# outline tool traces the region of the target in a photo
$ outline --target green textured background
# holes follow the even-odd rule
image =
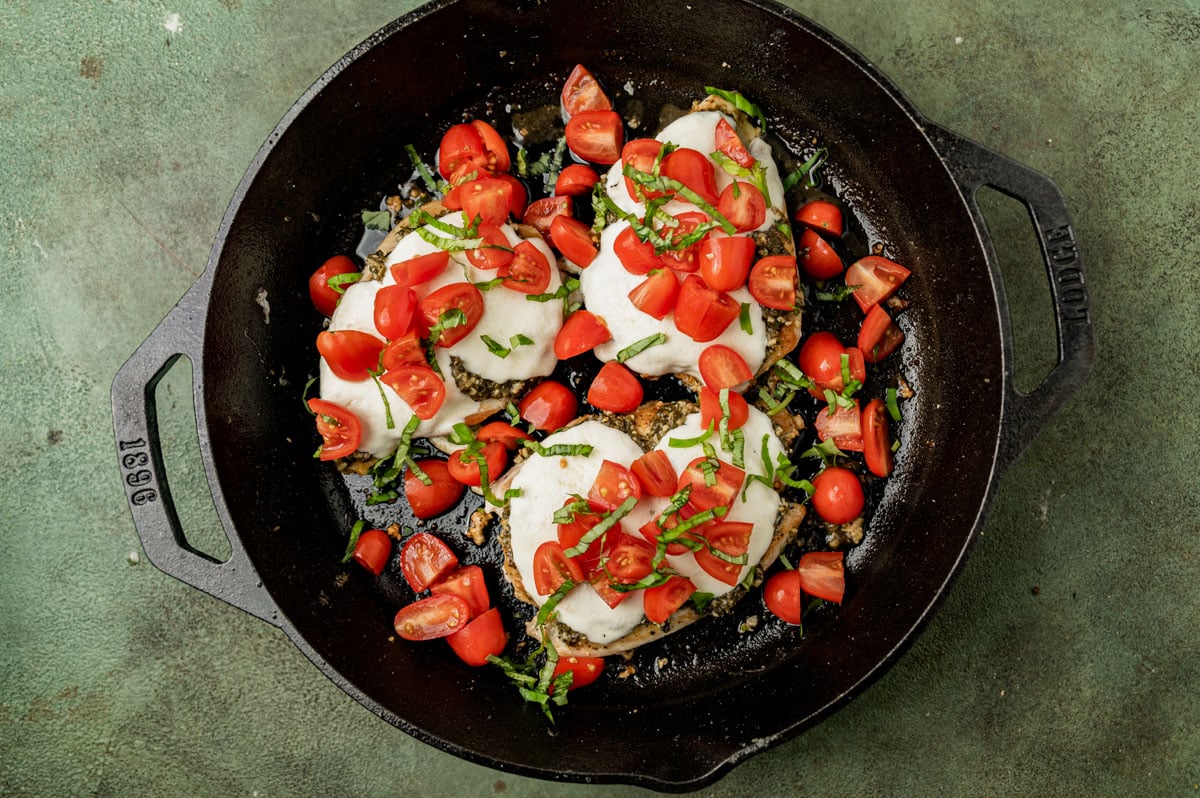
[[[0,488],[0,795],[612,795],[639,790],[549,784],[470,765],[415,741],[369,714],[333,686],[275,629],[169,578],[145,562],[125,502],[112,444],[109,387],[114,372],[202,271],[224,208],[252,156],[293,100],[342,53],[415,2],[208,0],[73,2],[0,1],[0,252],[8,282],[0,339],[0,448],[8,457]],[[878,63],[929,117],[1049,174],[1066,194],[1086,258],[1101,352],[1093,379],[1004,478],[984,534],[946,603],[917,644],[879,683],[820,726],[741,765],[704,795],[1196,795],[1200,789],[1200,527],[1197,514],[1199,313],[1200,195],[1196,187],[1200,107],[1200,3],[1013,0],[979,4],[961,0],[790,2]],[[1032,386],[1053,360],[1048,301],[1028,223],[1015,203],[996,198],[986,205],[1011,288],[1022,385]],[[188,532],[202,548],[220,554],[223,546],[198,462],[186,369],[177,367],[159,390],[169,470]]]

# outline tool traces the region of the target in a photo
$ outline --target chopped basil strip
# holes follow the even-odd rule
[[[753,328],[751,320],[749,303],[744,302],[740,304],[739,321],[740,327],[747,335],[753,335]]]
[[[806,188],[815,188],[819,182],[813,179],[813,173],[826,161],[829,151],[825,148],[819,148],[807,161],[787,176],[783,182],[784,190],[787,191],[797,185],[801,180],[805,180]]]
[[[386,428],[390,430],[394,429],[395,425],[390,407],[390,403],[383,389],[383,386],[378,375],[382,373],[382,369],[379,371],[367,371],[377,388],[385,409]]]
[[[557,444],[547,447],[535,440],[521,440],[521,445],[531,450],[538,455],[547,457],[554,456],[589,456],[595,447],[589,444]]]
[[[577,583],[568,579],[561,584],[557,590],[548,597],[546,601],[539,610],[536,617],[536,625],[543,626],[548,620],[550,615],[556,607],[566,596],[569,592],[577,586]]]
[[[411,473],[419,479],[424,485],[429,486],[433,484],[432,480],[419,466],[412,457],[406,457],[405,461]]]
[[[566,556],[571,557],[577,556],[586,552],[591,543],[598,539],[617,524],[620,520],[631,511],[638,501],[637,497],[631,496],[584,535],[576,545],[565,551]]]
[[[641,339],[617,352],[616,359],[618,363],[624,363],[631,358],[652,347],[667,343],[667,337],[665,333],[659,332]]]
[[[668,446],[672,448],[686,448],[704,443],[714,433],[714,424],[710,421],[707,429],[698,436],[691,438],[675,438],[673,437],[668,439]]]
[[[451,252],[460,252],[479,248],[484,242],[484,238],[457,239],[444,237],[424,227],[419,227],[416,231],[420,238],[444,251]]]
[[[786,554],[781,552],[778,558],[786,570],[794,570],[794,567],[786,555]]]
[[[426,353],[426,358],[437,371],[436,361],[434,350],[442,332],[446,330],[468,324],[468,319],[464,311],[459,308],[450,308],[439,315],[438,320],[430,329]]]
[[[491,353],[501,358],[505,358],[514,350],[520,346],[524,345],[526,346],[535,344],[533,340],[522,334],[515,334],[509,339],[510,347],[505,347],[497,342],[488,335],[484,334],[480,338]]]
[[[399,494],[396,490],[391,490],[369,494],[366,500],[366,505],[369,506],[390,502],[398,498]]]
[[[846,285],[834,287],[825,291],[817,291],[816,298],[821,301],[830,301],[841,302],[853,295],[860,285]]]
[[[476,438],[469,426],[462,422],[453,424],[451,433],[448,437],[451,442],[457,445],[466,446],[476,441]]]
[[[526,301],[545,302],[562,299],[564,307],[564,316],[568,316],[581,305],[571,303],[570,299],[572,294],[579,289],[580,284],[577,278],[568,278],[556,291],[549,293],[526,295]]]
[[[505,408],[504,412],[510,424],[515,427],[520,423],[521,419],[519,411],[517,407],[512,402],[508,402]]]
[[[555,511],[552,517],[555,524],[569,524],[574,522],[577,515],[584,514],[593,514],[587,501],[581,497],[576,496],[574,501]]]
[[[438,193],[439,189],[437,182],[432,175],[430,171],[421,158],[413,145],[409,144],[404,147],[415,170],[421,178],[428,192],[433,193]]]
[[[772,416],[789,405],[796,395],[794,391],[789,391],[781,397],[777,399],[765,390],[760,388],[758,392],[759,399],[765,404],[764,411],[768,416]]]
[[[845,457],[846,453],[837,446],[832,439],[819,442],[799,455],[802,458],[813,458],[820,459],[827,464],[835,461],[836,457],[840,456]]]
[[[886,405],[890,416],[893,421],[899,422],[902,418],[898,403],[898,392],[896,388],[888,388],[885,393],[886,399]]]
[[[761,109],[739,92],[734,90],[725,90],[706,85],[703,90],[710,95],[715,95],[733,104],[735,108],[754,118],[762,129],[766,130],[766,123],[764,115]]]
[[[898,451],[900,447],[900,442],[898,438],[892,442],[891,447],[891,451],[894,453]]]
[[[732,464],[739,469],[744,469],[744,434],[742,429],[738,428],[729,433],[732,440]]]
[[[711,602],[716,597],[713,593],[698,591],[693,593],[690,599],[698,612],[703,613]]]
[[[366,229],[386,231],[390,230],[392,217],[390,211],[385,210],[369,211],[365,210],[361,212],[361,217],[363,225]]]
[[[381,459],[370,469],[374,479],[373,485],[376,490],[383,489],[395,482],[402,472],[403,465],[409,454],[412,438],[420,423],[419,417],[412,415],[402,431],[400,440],[394,454],[391,458],[392,466],[386,466],[388,458]]]
[[[343,556],[340,562],[345,563],[349,562],[352,557],[360,536],[366,525],[365,520],[359,519],[354,524],[350,532],[349,540]]]
[[[770,193],[765,168],[758,160],[749,168],[742,166],[728,156],[721,152],[713,152],[708,156],[727,173],[736,178],[739,177],[748,178],[754,186],[761,193],[765,200],[770,204]],[[790,235],[790,230],[785,227],[782,231]],[[735,197],[737,196],[737,184],[735,180]]]
[[[302,402],[306,410],[311,416],[315,416],[317,414],[308,406],[308,394],[312,386],[320,377],[314,376],[307,381],[302,392]]]
[[[622,173],[637,185],[654,191],[674,193],[696,206],[707,214],[729,235],[734,235],[737,231],[736,226],[720,213],[717,209],[680,181],[661,175],[647,173],[628,165],[623,167]]]
[[[327,286],[338,294],[344,294],[346,286],[360,281],[362,276],[361,272],[356,271],[334,275],[326,280]]]
[[[795,364],[785,359],[781,359],[775,363],[774,370],[780,381],[797,388],[810,389],[815,387],[815,383],[800,370]]]
[[[489,291],[494,288],[503,283],[505,278],[498,277],[485,281],[470,283],[481,291]]]
[[[648,589],[660,586],[664,584],[677,574],[673,572],[667,571],[653,571],[637,582],[632,584],[610,583],[610,588],[616,592],[622,593],[642,589]]]

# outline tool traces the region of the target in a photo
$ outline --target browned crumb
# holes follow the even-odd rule
[[[468,527],[466,533],[467,537],[474,543],[480,546],[484,545],[486,541],[485,530],[492,518],[492,514],[483,508],[479,508],[473,512],[469,520]]]

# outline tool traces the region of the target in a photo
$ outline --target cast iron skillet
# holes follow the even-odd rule
[[[828,33],[770,0],[720,0],[703,4],[656,0],[561,0],[512,4],[489,0],[446,0],[423,7],[378,32],[337,63],[292,108],[256,156],[221,223],[207,270],[121,370],[113,385],[115,431],[131,509],[148,557],[162,570],[281,628],[330,679],[380,717],[432,745],[493,767],[557,780],[632,783],[665,790],[694,789],[715,780],[744,758],[808,728],[877,678],[912,640],[950,584],[978,530],[997,479],[1049,417],[1086,379],[1093,357],[1093,335],[1081,261],[1063,199],[1046,177],[928,122],[866,60]],[[647,110],[700,97],[705,84],[739,89],[767,110],[771,129],[794,143],[816,136],[830,151],[829,173],[864,231],[914,272],[906,287],[904,373],[917,392],[905,409],[897,471],[882,491],[865,541],[847,557],[852,591],[845,605],[816,617],[802,640],[779,623],[739,636],[735,621],[761,609],[754,596],[733,621],[704,623],[638,654],[634,679],[612,678],[575,694],[553,729],[493,668],[469,669],[443,646],[389,643],[391,618],[400,599],[394,580],[377,582],[339,564],[345,533],[357,511],[345,482],[311,457],[316,438],[298,395],[317,358],[310,343],[319,327],[305,290],[306,276],[327,255],[353,248],[360,209],[371,207],[409,173],[403,144],[431,153],[441,132],[465,113],[505,120],[506,109],[550,103],[571,67],[586,63],[617,95],[627,80]],[[1041,246],[1058,328],[1058,364],[1032,394],[1015,389],[1009,321],[1001,277],[974,194],[987,184],[1025,203]],[[180,354],[192,360],[199,441],[214,501],[233,549],[229,561],[217,562],[188,546],[175,513],[158,443],[153,387]],[[485,560],[491,556],[456,538],[460,553]],[[264,289],[270,304],[269,324],[255,299]],[[444,524],[453,539],[458,518]]]

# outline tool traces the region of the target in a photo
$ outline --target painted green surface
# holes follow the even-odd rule
[[[9,286],[0,344],[0,445],[9,457],[0,490],[0,795],[612,795],[624,789],[547,784],[466,764],[397,732],[342,695],[275,630],[158,572],[141,557],[113,457],[108,391],[115,370],[201,272],[224,207],[255,151],[295,98],[345,50],[415,3],[235,0],[64,2],[8,0],[0,4],[0,252]],[[1200,533],[1197,492],[1200,319],[1195,305],[1200,207],[1195,178],[1200,97],[1200,2],[891,2],[793,3],[859,49],[889,74],[928,116],[1053,176],[1068,199],[1087,261],[1101,354],[1094,378],[1006,476],[979,544],[941,611],[913,649],[875,686],[824,724],[738,767],[704,795],[1192,795],[1200,791]],[[1045,293],[1024,215],[1005,202],[987,204],[1010,280],[1023,384],[1032,385],[1053,359]],[[159,392],[173,485],[198,546],[218,553],[222,545],[194,451],[187,375],[177,368]]]

